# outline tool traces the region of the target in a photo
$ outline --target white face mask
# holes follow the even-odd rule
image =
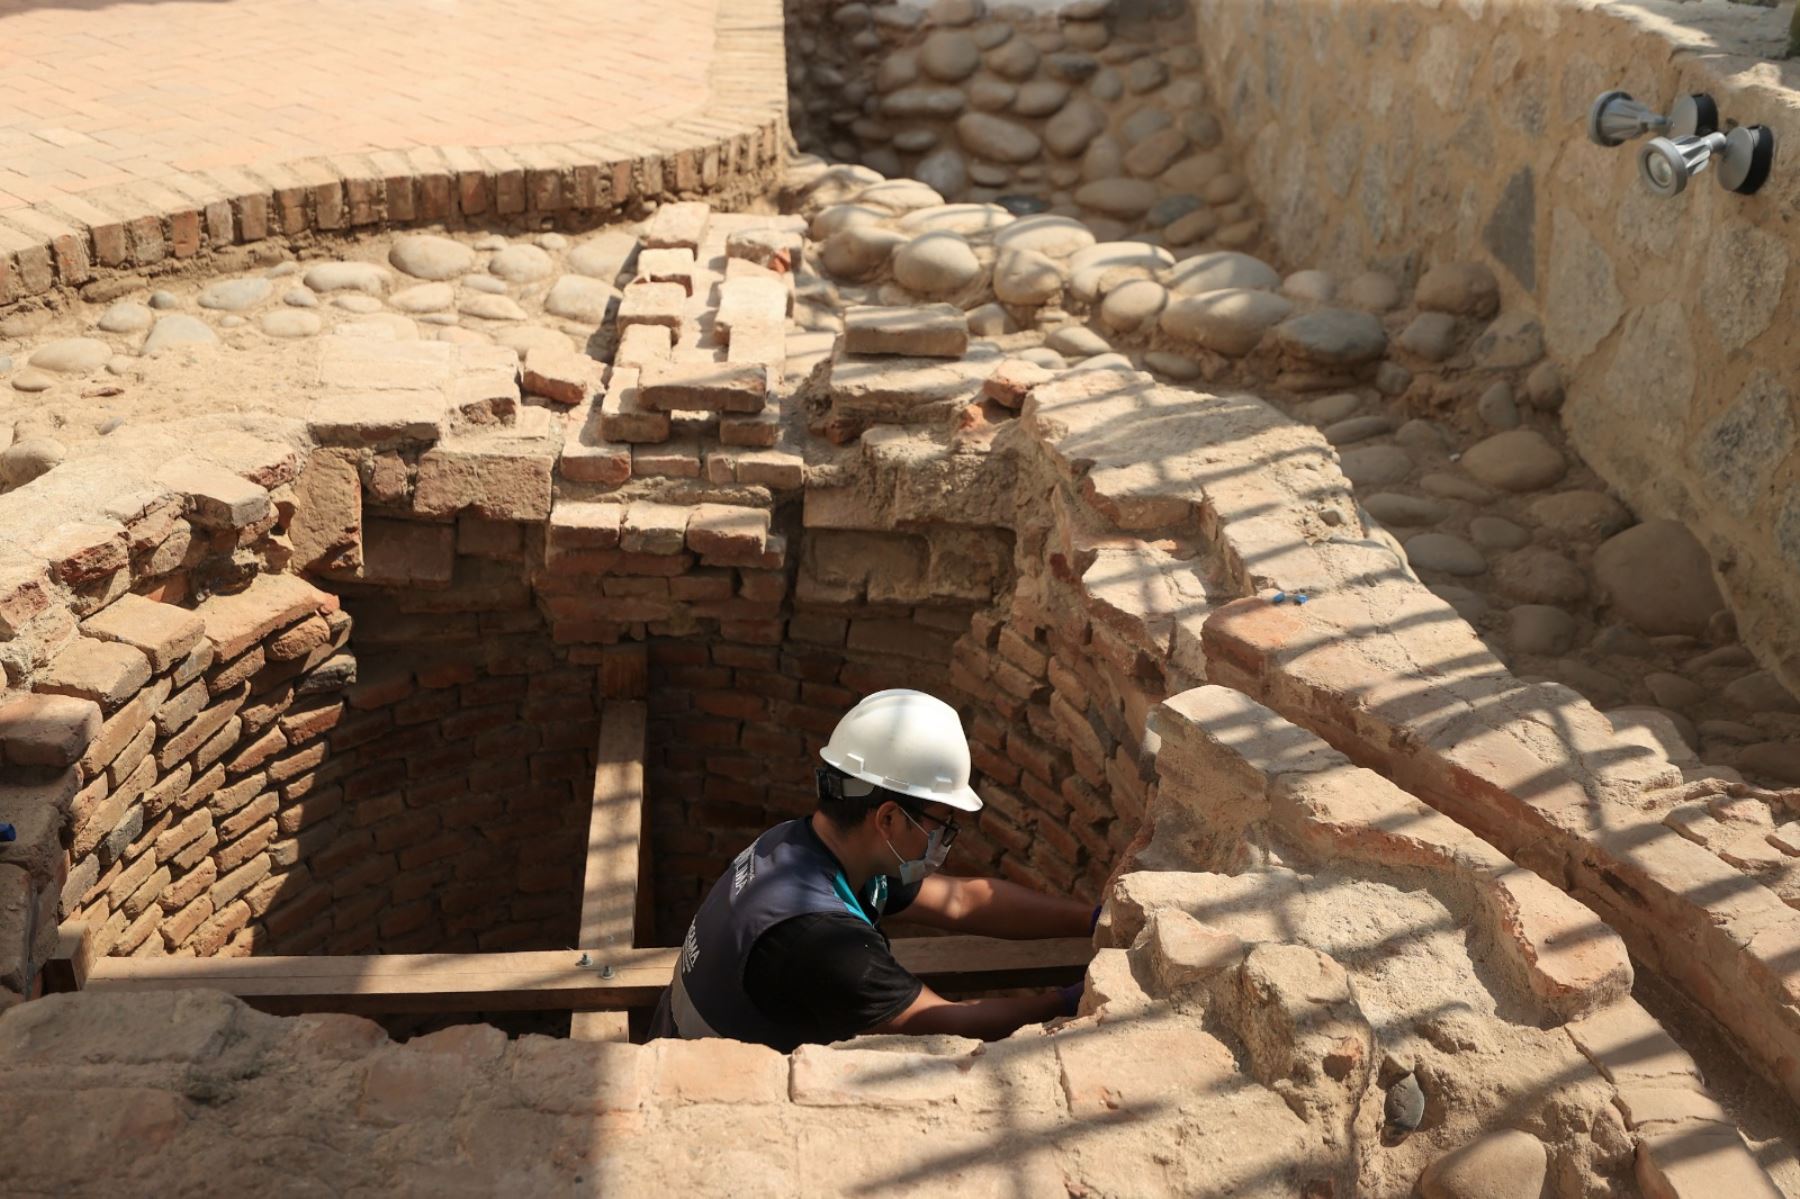
[[[938,871],[946,861],[950,848],[944,841],[945,829],[941,826],[928,832],[928,843],[923,857],[911,860],[902,858],[889,840],[884,837],[890,850],[900,862],[900,880],[903,886],[910,886],[920,882]],[[922,832],[926,830],[902,809],[903,816]]]

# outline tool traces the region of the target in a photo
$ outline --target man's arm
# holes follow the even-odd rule
[[[948,1000],[923,984],[918,996],[899,1014],[866,1031],[870,1033],[897,1033],[909,1035],[951,1034],[989,1040],[1004,1038],[1025,1025],[1043,1022],[1068,1013],[1064,996],[1058,992],[1019,997],[998,997],[959,1001]]]
[[[1091,932],[1094,907],[1073,899],[1045,895],[1006,880],[932,875],[923,881],[914,902],[893,918],[969,934],[1015,939],[1085,936]]]

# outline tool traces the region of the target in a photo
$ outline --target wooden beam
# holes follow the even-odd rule
[[[603,704],[591,810],[578,943],[597,950],[603,959],[614,951],[634,946],[639,909],[639,877],[643,857],[644,759],[647,730],[647,706],[641,701],[608,700]],[[625,1041],[630,1039],[623,1011],[576,1012],[570,1034],[577,1040]]]
[[[44,965],[41,972],[44,993],[68,993],[82,990],[85,986],[95,960],[88,922],[66,921],[59,926],[57,952]]]
[[[679,949],[670,947],[589,952],[589,965],[580,965],[581,951],[403,955],[222,958],[103,958],[94,963],[86,988],[99,993],[209,987],[235,994],[259,1009],[280,1014],[335,1012],[363,1014],[537,1010],[610,1011],[653,1005],[671,979]],[[966,991],[1068,983],[1078,979],[1094,952],[1088,938],[1011,941],[979,937],[948,936],[897,939],[892,942],[897,961],[937,989]],[[611,977],[603,977],[600,964],[610,966]]]
[[[624,642],[603,648],[599,670],[601,697],[606,700],[647,700],[649,691],[649,676],[646,644],[639,642]]]

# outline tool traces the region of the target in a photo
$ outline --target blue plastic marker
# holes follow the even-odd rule
[[[16,841],[17,837],[15,826],[9,823],[0,823],[0,843]]]

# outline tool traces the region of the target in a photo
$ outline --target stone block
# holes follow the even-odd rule
[[[1486,894],[1502,934],[1509,938],[1523,966],[1532,991],[1549,1010],[1566,1020],[1629,996],[1633,980],[1632,967],[1621,937],[1581,904],[1531,872],[1514,869],[1495,878]]]
[[[269,634],[314,613],[335,611],[337,600],[295,576],[283,574],[265,574],[257,576],[245,590],[232,594],[213,595],[194,609],[205,625],[206,635],[221,662],[232,659]]]
[[[49,694],[74,696],[91,700],[107,712],[116,710],[132,697],[151,678],[150,663],[144,653],[129,645],[79,636],[52,659],[34,678],[33,685],[36,691]]]
[[[283,662],[295,660],[310,654],[332,639],[331,624],[321,616],[312,616],[271,639],[266,648],[268,660],[272,662]]]
[[[707,503],[694,507],[686,525],[686,544],[689,549],[704,556],[731,555],[760,555],[766,549],[771,515],[766,509]]]
[[[1781,1193],[1757,1161],[1734,1126],[1727,1124],[1681,1128],[1640,1136],[1637,1142],[1636,1179],[1645,1199],[1709,1199],[1726,1196],[1738,1199],[1776,1199]]]
[[[781,438],[782,424],[780,413],[771,406],[758,414],[722,416],[719,422],[719,440],[723,445],[765,449],[774,448]]]
[[[616,487],[630,479],[631,473],[631,454],[629,445],[606,440],[601,431],[603,410],[600,404],[590,401],[576,409],[569,417],[557,469],[563,479]]]
[[[576,1042],[545,1037],[525,1037],[513,1042],[508,1051],[505,1085],[537,1111],[580,1117],[589,1122],[602,1113],[634,1112],[644,1104],[649,1080],[649,1068],[655,1051],[652,1047],[626,1044]],[[448,1075],[450,1083],[434,1080],[433,1093],[446,1084],[452,1093],[462,1087],[469,1065],[454,1058],[444,1059],[457,1068]]]
[[[960,358],[966,353],[969,341],[968,323],[964,312],[952,304],[934,304],[916,307],[853,306],[845,312],[843,346],[846,353],[861,355],[893,355],[928,358]]]
[[[20,635],[28,623],[50,607],[52,600],[51,583],[46,562],[37,556],[11,551],[9,547],[0,547],[0,638],[11,639]]]
[[[617,328],[622,331],[637,325],[654,325],[668,328],[678,341],[686,329],[687,292],[678,283],[631,283],[624,289],[617,315]]]
[[[852,439],[868,424],[918,425],[946,421],[978,399],[984,380],[999,361],[993,352],[985,352],[961,360],[921,357],[840,356],[830,364],[827,384],[832,416],[824,431],[837,443]]]
[[[724,1040],[665,1040],[653,1042],[654,1054],[651,1067],[654,1091],[660,1102],[679,1104],[776,1104],[788,1101],[789,1059],[767,1047]]]
[[[364,447],[395,447],[436,443],[445,435],[448,420],[446,399],[440,391],[396,391],[348,393],[328,396],[315,402],[308,414],[308,429],[313,439],[327,446]]]
[[[702,443],[699,434],[678,435],[658,444],[640,444],[632,446],[632,472],[635,478],[697,478],[701,476],[702,460]]]
[[[522,437],[503,433],[472,433],[446,440],[421,456],[414,499],[414,510],[428,516],[452,516],[467,508],[488,519],[524,521],[545,519],[549,514],[557,444],[547,437],[531,437],[521,422]]]
[[[270,513],[271,505],[267,490],[224,469],[196,458],[179,458],[157,472],[156,481],[186,497],[186,516],[198,527],[215,529],[242,529],[260,521]]]
[[[88,636],[101,640],[118,642],[135,647],[145,654],[155,672],[160,673],[170,669],[191,651],[205,633],[205,625],[194,612],[134,594],[126,594],[83,623],[83,630]]]
[[[880,1109],[928,1105],[954,1105],[962,1076],[963,1057],[845,1049],[816,1045],[802,1045],[792,1054],[791,1097],[795,1103],[806,1106],[853,1106]]]
[[[1022,359],[1007,359],[1001,363],[983,384],[982,396],[1010,409],[1019,410],[1034,388],[1050,380],[1055,373],[1039,365]]]
[[[622,524],[626,510],[625,505],[616,503],[565,501],[556,504],[551,514],[546,543],[547,560],[553,562],[559,555],[576,550],[614,550],[620,546]]]
[[[67,767],[77,762],[100,731],[102,720],[100,705],[91,699],[68,695],[34,695],[20,697],[0,706],[0,760],[15,766]]]
[[[786,331],[784,322],[755,322],[744,320],[733,324],[727,355],[727,362],[760,364],[773,368],[779,378],[785,372],[788,351]]]
[[[1717,1102],[1696,1086],[1684,1086],[1676,1079],[1672,1085],[1658,1086],[1643,1084],[1628,1084],[1619,1088],[1614,1101],[1624,1118],[1627,1128],[1634,1130],[1658,1124],[1677,1124],[1697,1121],[1725,1125],[1731,1124],[1731,1118]]]
[[[640,374],[639,385],[642,405],[658,411],[697,411],[731,413],[759,413],[764,408],[768,391],[767,369],[757,364],[697,362],[660,364],[645,368]]]
[[[64,583],[78,587],[103,578],[130,564],[125,526],[117,522],[70,521],[59,525],[32,544],[32,551],[49,562],[53,574]]]
[[[1615,1087],[1640,1084],[1671,1086],[1699,1086],[1701,1081],[1697,1066],[1689,1056],[1641,1005],[1626,999],[1564,1025],[1574,1043]]]
[[[682,248],[650,248],[639,252],[633,283],[673,284],[680,286],[686,294],[691,296],[695,290],[697,266],[694,250]]]
[[[775,490],[798,490],[805,484],[805,463],[802,454],[780,449],[742,451],[737,457],[737,478],[740,483],[765,486]]]
[[[732,231],[726,238],[726,252],[729,259],[751,262],[775,272],[792,275],[801,266],[804,243],[804,236],[797,231],[770,226]]]
[[[1233,968],[1243,960],[1246,946],[1242,939],[1231,933],[1207,926],[1184,911],[1170,908],[1152,911],[1140,943],[1146,942],[1151,973],[1161,993],[1166,994],[1204,980],[1224,969]]]
[[[788,316],[792,298],[789,288],[782,280],[762,278],[728,279],[719,286],[720,301],[715,317],[716,336],[727,341],[733,339],[736,329],[752,327],[780,328]]]
[[[1105,1036],[1064,1034],[1053,1039],[1071,1114],[1081,1119],[1170,1102],[1175,1096],[1222,1092],[1237,1085],[1237,1061],[1226,1046],[1187,1020],[1168,1016],[1140,1018],[1109,1027]],[[1268,1100],[1266,1115],[1275,1122],[1264,1130],[1272,1137],[1284,1126],[1299,1122],[1271,1092],[1261,1092]]]
[[[702,475],[708,482],[718,486],[727,486],[737,481],[735,453],[729,450],[716,450],[703,454]]]
[[[635,500],[628,508],[621,525],[620,546],[624,552],[661,555],[681,553],[691,510],[685,506]]]
[[[365,525],[362,568],[355,575],[361,581],[378,584],[447,584],[451,582],[455,558],[455,526],[388,519],[369,519]]]
[[[665,204],[656,211],[643,235],[643,244],[647,249],[680,248],[696,251],[704,240],[711,215],[710,206],[703,202],[690,201]]]
[[[328,338],[320,340],[318,382],[326,388],[359,391],[434,391],[441,397],[453,377],[458,359],[458,348],[446,342],[424,341],[396,342],[362,338]]]
[[[600,436],[607,441],[632,444],[659,443],[668,440],[671,434],[671,418],[668,412],[649,408],[642,401],[639,370],[634,369],[620,369],[615,371],[600,409]]]
[[[633,324],[621,332],[614,356],[614,379],[619,371],[626,369],[635,370],[656,362],[669,361],[673,352],[673,334],[670,327],[654,324]]]
[[[453,379],[448,391],[448,410],[453,418],[465,425],[484,426],[510,423],[517,413],[521,398],[519,361],[516,352],[504,347],[464,347],[469,350],[497,351],[505,355],[506,362],[460,373]]]
[[[568,406],[575,406],[599,391],[607,374],[605,365],[581,353],[540,345],[530,351],[525,362],[523,379],[525,391]]]

